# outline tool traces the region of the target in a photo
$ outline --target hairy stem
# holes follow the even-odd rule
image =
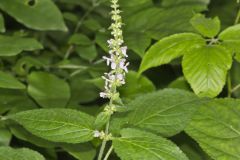
[[[98,160],[101,160],[103,156],[104,151],[106,146],[107,141],[105,138],[102,143],[98,157]],[[105,134],[108,134],[109,130],[109,121],[106,125]]]

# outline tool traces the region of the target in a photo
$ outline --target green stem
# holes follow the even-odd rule
[[[228,97],[231,97],[231,95],[233,91],[232,92],[232,88],[231,75],[229,70],[227,82],[228,90]],[[234,22],[234,25],[238,24],[240,19],[240,9],[239,7],[238,12],[236,18]],[[239,0],[237,2],[238,5],[240,3]]]
[[[236,92],[239,88],[240,90],[240,84],[239,84],[232,89],[232,93]]]
[[[108,160],[108,159],[110,155],[113,150],[113,146],[111,146],[108,151],[105,157],[104,156],[104,160]]]
[[[227,84],[228,90],[228,97],[230,98],[231,97],[232,89],[231,79],[231,75],[229,71],[228,76]]]
[[[98,160],[101,160],[103,156],[104,151],[106,146],[107,141],[108,140],[104,139],[103,140],[100,150],[98,157]],[[106,125],[105,134],[107,135],[108,134],[109,126],[109,121]]]
[[[96,2],[96,0],[93,0],[93,4],[92,7],[89,8],[83,16],[78,22],[75,28],[73,33],[77,33],[84,21],[90,14],[99,4],[101,2],[97,3],[99,2]],[[73,51],[74,49],[74,45],[70,45],[65,54],[64,59],[68,59],[68,58]]]

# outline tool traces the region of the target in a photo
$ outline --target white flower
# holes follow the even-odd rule
[[[101,132],[100,132],[97,130],[96,129],[93,133],[93,137],[96,137],[97,138],[101,136]]]
[[[124,43],[123,39],[122,30],[122,24],[123,26],[122,20],[120,15],[121,11],[119,9],[118,0],[111,0],[112,6],[111,4],[112,9],[111,13],[112,17],[111,18],[113,21],[110,27],[108,28],[111,30],[111,34],[113,37],[107,41],[109,49],[109,52],[110,56],[103,56],[103,59],[106,60],[107,65],[111,67],[111,71],[109,73],[105,73],[102,77],[105,81],[105,91],[100,93],[100,97],[112,99],[114,95],[117,95],[118,93],[116,89],[116,87],[118,87],[124,84],[125,84],[125,75],[128,71],[127,67],[128,67],[129,64],[125,58],[128,57],[127,52],[127,46],[122,46],[123,42]]]

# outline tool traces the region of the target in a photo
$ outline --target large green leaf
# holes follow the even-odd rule
[[[14,77],[9,74],[8,74],[4,72],[0,71],[0,88],[16,89],[25,89],[25,85],[20,82]]]
[[[12,1],[6,0],[1,0],[0,4],[0,8],[11,16],[13,17],[19,22],[30,28],[40,30],[56,30],[67,31],[67,27],[64,23],[62,15],[60,11],[54,3],[50,0],[35,0],[33,1],[34,5],[29,2],[32,0],[10,0]]]
[[[212,18],[214,19],[208,18],[207,19],[204,15],[200,14],[196,14],[191,20],[192,21],[190,21],[193,27],[200,33],[204,36],[207,37],[213,38],[219,33],[220,29],[221,26],[220,21],[218,17]]]
[[[43,107],[65,107],[70,97],[70,90],[69,86],[64,80],[60,79],[54,75],[44,72],[34,72],[29,75],[28,80],[29,81],[28,92],[32,98],[33,97],[37,102],[37,103]]]
[[[5,30],[4,18],[0,12],[0,32],[5,32],[6,28]]]
[[[174,135],[182,131],[189,122],[191,118],[197,109],[201,102],[201,101],[198,97],[191,93],[183,90],[175,89],[166,89],[140,96],[130,102],[127,106],[131,112],[123,117],[122,118],[126,120],[126,124],[143,129],[146,129],[159,134],[169,137]],[[117,119],[117,121],[124,121],[121,119]]]
[[[159,136],[157,136],[151,133],[128,128],[129,129],[123,129],[121,132],[122,137],[113,139],[113,146],[115,151],[119,157],[123,160],[176,160],[188,160],[188,159],[184,154],[175,144],[168,140]]]
[[[61,147],[74,157],[79,160],[93,160],[95,158],[96,154],[96,150],[92,145],[88,143],[83,143],[85,144],[74,144],[76,145],[69,144],[65,144],[61,145]]]
[[[186,129],[187,134],[188,134],[197,141],[204,150],[215,160],[239,160],[240,158],[240,117],[240,101],[232,99],[219,99],[217,100],[213,100],[202,106],[198,112],[194,117],[190,124]]]
[[[29,142],[37,146],[45,148],[53,148],[57,146],[57,143],[51,142],[36,136],[27,131],[26,129],[21,126],[17,124],[15,125],[16,124],[11,124],[9,127],[12,134],[17,138],[24,141]]]
[[[139,71],[141,73],[146,70],[152,67],[154,67],[169,63],[171,61],[176,58],[181,56],[186,53],[189,49],[195,46],[202,45],[205,43],[201,36],[196,34],[190,33],[183,33],[181,34],[176,34],[162,39],[152,46],[147,52],[143,58]]]
[[[26,148],[16,149],[15,149],[8,147],[0,147],[0,159],[3,160],[45,160],[45,158],[37,152]]]
[[[219,39],[223,41],[222,44],[222,45],[228,49],[229,49],[233,52],[237,53],[237,56],[240,52],[240,24],[236,25],[235,25],[228,28],[224,30],[224,31],[220,33],[219,38]],[[237,59],[238,61],[238,58]]]
[[[93,128],[94,118],[91,116],[82,112],[69,109],[40,109],[36,110],[32,110],[18,113],[8,117],[20,124],[30,132],[35,135],[50,141],[58,142],[77,143],[85,142],[93,139]]]
[[[16,37],[6,36],[0,35],[0,56],[14,56],[22,52],[23,51],[31,51],[39,49],[42,49],[43,47],[39,42],[32,38],[26,38]]]
[[[193,49],[186,54],[184,55],[182,64],[183,66],[183,71],[185,76],[187,80],[190,84],[195,93],[199,95],[200,96],[215,97],[216,96],[221,92],[226,80],[227,71],[231,68],[232,61],[232,57],[230,52],[229,52],[224,48],[220,46],[213,45],[207,45],[209,46],[204,46],[196,48]]]

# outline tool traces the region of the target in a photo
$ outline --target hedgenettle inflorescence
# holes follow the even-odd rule
[[[110,99],[110,103],[118,98],[119,98],[119,94],[116,88],[121,86],[126,83],[125,82],[125,75],[128,71],[127,67],[129,64],[126,59],[128,57],[127,54],[127,48],[126,46],[122,46],[124,42],[123,40],[122,29],[122,25],[123,25],[121,16],[120,15],[121,11],[119,9],[118,0],[111,0],[112,5],[111,6],[112,9],[111,14],[111,18],[113,22],[109,28],[111,31],[111,35],[114,37],[107,41],[110,50],[109,51],[109,57],[105,56],[104,55],[103,59],[106,60],[107,65],[111,67],[111,71],[109,73],[105,73],[103,77],[105,81],[105,91],[100,93],[101,98],[108,98]]]
[[[105,75],[101,77],[105,80],[105,90],[102,92],[100,92],[100,97],[104,98],[108,98],[110,100],[109,104],[105,107],[104,112],[106,115],[110,116],[116,111],[116,107],[114,103],[116,101],[120,101],[119,92],[117,91],[117,87],[119,87],[125,84],[125,76],[128,71],[127,67],[129,64],[126,59],[128,57],[127,52],[127,46],[123,46],[124,40],[123,42],[122,25],[123,25],[121,15],[120,17],[121,10],[120,12],[119,7],[118,0],[111,0],[111,5],[112,11],[110,12],[112,21],[111,27],[110,25],[109,29],[111,30],[111,34],[113,37],[107,41],[109,49],[109,56],[103,56],[103,59],[106,60],[107,65],[111,67],[111,69],[108,73],[104,73],[104,74]],[[98,130],[94,131],[94,137],[100,137],[100,139],[107,139],[112,136],[110,135],[112,134],[109,135],[103,131],[99,132]]]

